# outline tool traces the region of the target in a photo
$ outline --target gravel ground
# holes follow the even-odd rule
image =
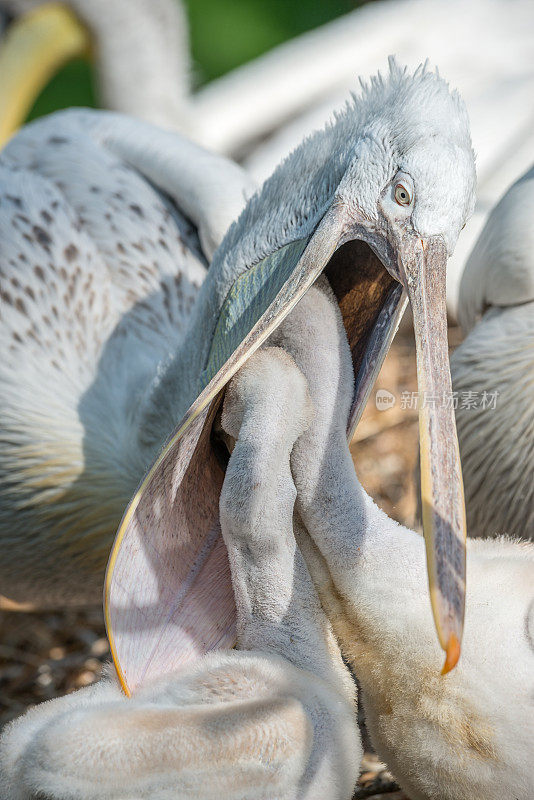
[[[110,657],[101,610],[94,610],[29,613],[0,611],[0,726],[37,703],[57,697],[98,680],[103,665]],[[417,411],[403,408],[402,393],[416,391],[415,355],[413,337],[404,331],[404,327],[397,337],[385,362],[351,446],[359,477],[365,488],[391,517],[407,525],[412,525],[415,519],[416,499],[413,476],[417,461]],[[362,763],[362,773],[354,798],[387,798],[391,800],[409,800],[393,780],[385,765],[379,762],[375,754],[367,752]],[[381,389],[393,393],[396,403],[387,410],[378,410],[375,403],[376,391]],[[454,328],[451,332],[451,342],[456,343],[459,337]]]

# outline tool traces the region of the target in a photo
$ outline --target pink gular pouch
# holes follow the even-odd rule
[[[213,426],[228,382],[244,362],[262,344],[324,269],[339,303],[352,352],[356,378],[348,435],[352,434],[405,307],[407,298],[400,283],[391,277],[369,245],[356,238],[343,242],[344,212],[336,207],[328,212],[310,237],[287,245],[237,277],[220,311],[206,367],[201,377],[206,384],[150,470],[126,510],[109,560],[105,590],[105,617],[113,658],[124,690],[129,694],[144,682],[169,672],[215,648],[227,648],[235,645],[235,604],[226,549],[219,529],[219,500],[228,453]]]

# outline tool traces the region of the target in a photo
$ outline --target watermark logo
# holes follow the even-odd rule
[[[383,389],[379,389],[376,393],[375,398],[376,408],[381,411],[385,411],[393,407],[396,402],[396,398],[394,394],[387,390]]]
[[[469,410],[480,410],[484,411],[496,409],[499,395],[498,390],[492,391],[482,390],[484,391],[454,391],[437,394],[429,392],[420,393],[416,391],[401,391],[400,396],[400,409],[405,410],[419,410],[419,408],[439,408]],[[375,395],[376,408],[380,411],[385,411],[396,405],[397,397],[386,389],[378,389]]]

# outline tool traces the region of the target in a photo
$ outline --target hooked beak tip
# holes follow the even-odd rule
[[[451,633],[448,640],[446,650],[445,648],[446,655],[445,662],[441,671],[441,675],[445,675],[451,671],[457,664],[460,656],[461,648],[460,643],[457,637],[454,633]]]

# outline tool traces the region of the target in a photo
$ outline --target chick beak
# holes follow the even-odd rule
[[[449,366],[446,313],[446,248],[441,236],[424,240],[413,235],[405,235],[397,248],[400,278],[407,292],[412,309],[416,347],[419,400],[420,460],[423,525],[432,611],[440,643],[446,654],[442,675],[453,669],[459,659],[463,628],[465,599],[465,552],[466,528],[462,476],[454,412],[451,379]]]

